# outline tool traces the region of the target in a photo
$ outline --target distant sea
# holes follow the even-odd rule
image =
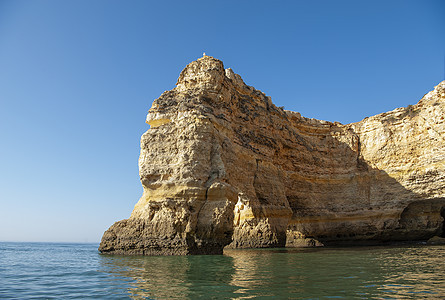
[[[0,298],[5,299],[120,299],[124,298],[143,299],[337,299],[445,299],[445,246],[411,245],[407,246],[339,248],[231,250],[220,256],[152,257],[99,255],[96,244],[36,243],[0,243]]]

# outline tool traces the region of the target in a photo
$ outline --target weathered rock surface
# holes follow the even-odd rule
[[[117,222],[104,233],[99,250],[104,253],[159,255],[206,254],[222,253],[223,248],[322,246],[345,242],[408,240],[420,240],[443,234],[445,196],[445,82],[441,83],[416,104],[364,119],[360,122],[345,125],[305,118],[298,113],[277,108],[265,94],[245,84],[241,78],[230,69],[225,70],[221,61],[207,55],[188,65],[181,73],[175,88],[162,94],[153,104],[147,116],[147,123],[152,127],[142,136],[139,163],[140,176],[144,191],[130,218]]]

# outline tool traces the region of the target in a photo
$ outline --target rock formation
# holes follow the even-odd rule
[[[99,250],[103,253],[157,255],[212,254],[222,253],[224,247],[240,248],[259,247],[289,247],[331,245],[343,242],[417,240],[443,235],[445,196],[445,81],[423,97],[417,104],[367,118],[359,122],[345,125],[303,117],[298,113],[277,108],[265,94],[245,84],[241,78],[230,69],[225,69],[222,62],[209,56],[205,56],[188,65],[181,73],[174,89],[163,93],[153,104],[146,119],[151,128],[142,135],[139,163],[140,176],[144,192],[129,218],[115,223],[104,233]]]

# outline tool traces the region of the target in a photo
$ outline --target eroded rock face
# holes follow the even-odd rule
[[[104,233],[99,250],[104,253],[159,255],[206,254],[222,253],[223,248],[320,246],[343,242],[425,239],[442,234],[445,199],[445,82],[440,83],[434,90],[423,97],[418,104],[368,118],[360,122],[345,125],[301,117],[299,113],[278,109],[265,94],[245,84],[241,78],[230,69],[225,70],[221,61],[207,55],[188,65],[181,73],[175,88],[162,94],[153,104],[147,116],[147,123],[152,127],[142,136],[139,169],[144,192],[128,220],[118,221]]]

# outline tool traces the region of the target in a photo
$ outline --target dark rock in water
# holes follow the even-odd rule
[[[153,104],[147,116],[147,123],[152,127],[142,136],[139,170],[144,192],[128,220],[118,221],[105,232],[99,249],[102,253],[154,255],[221,254],[224,248],[327,246],[342,243],[382,242],[406,240],[425,240],[435,235],[441,235],[443,230],[445,199],[445,82],[441,83],[414,105],[378,115],[347,125],[305,118],[299,114],[275,106],[265,94],[245,84],[241,78],[230,69],[225,70],[222,62],[209,56],[205,56],[188,65],[181,73],[175,88],[162,94]]]
[[[428,245],[445,245],[445,237],[433,236],[435,237],[430,238],[427,242]]]

